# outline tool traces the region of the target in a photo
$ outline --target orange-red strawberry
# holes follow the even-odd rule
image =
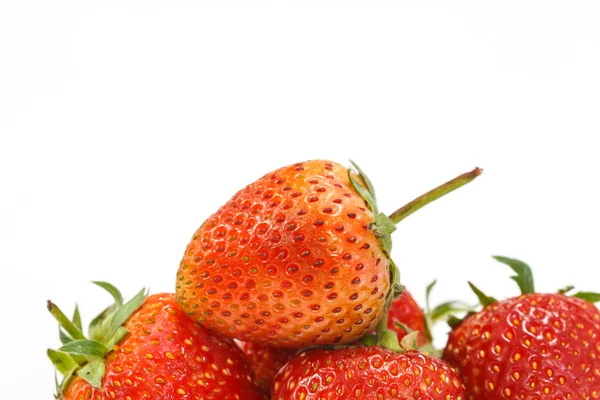
[[[409,207],[387,217],[377,211],[372,187],[368,179],[360,172],[356,175],[340,165],[329,161],[317,160],[284,167],[270,173],[244,188],[201,225],[187,247],[177,275],[176,296],[183,310],[193,319],[225,336],[282,347],[304,347],[310,345],[352,342],[374,328],[382,318],[393,293],[395,269],[389,257],[391,242],[389,238],[394,223],[421,206],[475,178],[482,171],[477,169]]]
[[[271,400],[319,400],[352,399],[369,400],[392,399],[467,400],[467,395],[460,378],[453,369],[440,359],[417,351],[397,352],[377,346],[326,350],[319,349],[306,352],[288,362],[276,376],[271,392]]]
[[[463,378],[471,399],[478,400],[521,399],[591,399],[600,397],[600,312],[591,302],[562,294],[535,294],[529,267],[517,260],[496,257],[506,263],[518,272],[517,280],[524,293],[520,296],[501,301],[483,295],[478,289],[474,288],[485,306],[480,312],[470,315],[456,326],[450,334],[443,358],[456,367]]]
[[[111,307],[92,323],[89,340],[82,335],[79,314],[70,322],[54,304],[49,303],[49,309],[62,325],[61,336],[64,344],[58,351],[50,350],[48,354],[57,367],[65,376],[64,383],[57,389],[62,400],[100,399],[221,399],[265,399],[264,393],[255,385],[253,373],[242,353],[232,341],[219,337],[202,326],[191,321],[180,309],[173,294],[156,294],[145,299],[143,291],[131,302],[121,306],[117,290],[111,290],[117,296],[116,306]],[[112,289],[111,285],[101,284]]]
[[[297,354],[298,350],[282,348],[275,348],[259,343],[236,341],[246,356],[255,374],[257,383],[263,388],[269,391],[272,385],[274,377],[281,368],[292,358]]]

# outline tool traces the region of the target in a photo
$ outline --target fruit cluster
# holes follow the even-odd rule
[[[518,260],[496,257],[514,270],[523,295],[498,302],[471,284],[483,307],[470,307],[453,300],[423,311],[399,281],[398,269],[391,258],[391,235],[397,223],[421,207],[475,179],[482,171],[477,168],[428,192],[388,216],[378,210],[373,185],[355,164],[349,169],[331,161],[314,160],[277,169],[239,191],[194,233],[177,271],[175,292],[149,295],[143,290],[126,303],[117,288],[105,282],[94,282],[111,294],[115,302],[92,321],[85,337],[78,308],[70,319],[50,300],[47,307],[59,324],[62,347],[47,354],[64,378],[57,385],[57,398],[66,400],[95,399],[226,399],[249,400],[399,399],[482,400],[511,399],[600,399],[600,312],[593,304],[600,296],[586,291],[570,295],[571,286],[553,295],[535,292],[530,268]],[[430,326],[443,319],[453,327],[443,352],[433,348]],[[451,314],[466,313],[461,320]]]

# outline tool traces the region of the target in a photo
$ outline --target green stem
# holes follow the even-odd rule
[[[478,167],[473,170],[463,174],[447,182],[420,196],[396,211],[389,216],[389,219],[396,224],[424,206],[449,193],[463,186],[472,181],[484,171]]]
[[[58,321],[60,325],[73,339],[78,340],[85,340],[85,337],[79,328],[72,322],[68,318],[58,307],[50,301],[47,302],[47,307],[50,312],[54,318]]]

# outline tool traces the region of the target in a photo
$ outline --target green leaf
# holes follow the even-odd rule
[[[126,321],[141,305],[147,297],[147,290],[144,288],[137,293],[134,297],[117,310],[111,319],[108,332],[107,337],[108,338],[112,337],[117,332],[118,328],[122,326]]]
[[[431,307],[430,306],[430,296],[434,287],[437,283],[437,280],[433,280],[426,288],[426,306],[427,314],[430,314]]]
[[[575,294],[574,293],[573,297],[579,298],[587,301],[593,303],[600,302],[600,295],[599,293],[589,292],[579,292]]]
[[[101,388],[101,382],[103,377],[105,373],[105,366],[104,359],[94,359],[81,369],[78,371],[78,375],[80,376],[94,387],[98,389]]]
[[[82,325],[80,313],[77,305],[76,304],[72,320],[73,324],[81,331],[82,331]]]
[[[48,349],[47,354],[49,358],[53,364],[60,373],[65,376],[71,373],[76,369],[80,367],[75,360],[68,354],[64,352]]]
[[[470,311],[474,308],[464,302],[458,301],[448,301],[437,306],[428,314],[432,322],[434,323],[443,318],[447,318],[448,316],[457,312],[466,312]]]
[[[367,187],[367,189],[373,198],[374,199],[376,199],[376,196],[374,188],[371,181],[368,177],[356,163],[351,160],[350,161],[350,162],[354,168],[355,168],[359,175],[365,183]]]
[[[472,283],[468,282],[469,285],[473,291],[477,296],[481,305],[485,307],[498,301],[494,298],[486,295]]]
[[[100,287],[104,289],[109,293],[110,293],[114,300],[116,305],[119,306],[123,305],[123,297],[121,293],[116,287],[111,284],[107,282],[99,281],[95,281],[91,282],[93,283]]]
[[[365,201],[373,213],[377,215],[379,213],[378,210],[376,201],[374,197],[367,188],[366,188],[354,177],[351,169],[348,169],[348,177],[354,188],[361,196]]]
[[[62,352],[67,353],[73,355],[94,356],[99,357],[103,357],[107,352],[107,348],[102,344],[96,341],[90,340],[75,340],[64,345],[58,349]]]
[[[519,286],[522,294],[535,293],[534,283],[533,276],[531,269],[528,265],[523,262],[519,260],[500,256],[493,256],[496,260],[503,263],[507,265],[514,270],[517,275],[511,277]]]

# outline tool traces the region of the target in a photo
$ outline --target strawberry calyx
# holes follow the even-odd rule
[[[83,334],[83,330],[80,313],[77,305],[71,319],[66,316],[59,307],[50,301],[46,302],[49,311],[59,324],[59,335],[62,345],[59,349],[47,349],[47,355],[57,370],[64,377],[60,383],[56,380],[56,392],[55,397],[59,398],[70,381],[77,375],[84,379],[95,388],[99,388],[105,372],[105,359],[108,353],[125,338],[129,331],[122,326],[125,322],[141,305],[147,297],[147,290],[142,288],[132,299],[125,303],[119,290],[108,282],[92,282],[101,287],[111,294],[114,300],[114,304],[106,308],[95,318],[91,322],[88,328],[88,338]]]

